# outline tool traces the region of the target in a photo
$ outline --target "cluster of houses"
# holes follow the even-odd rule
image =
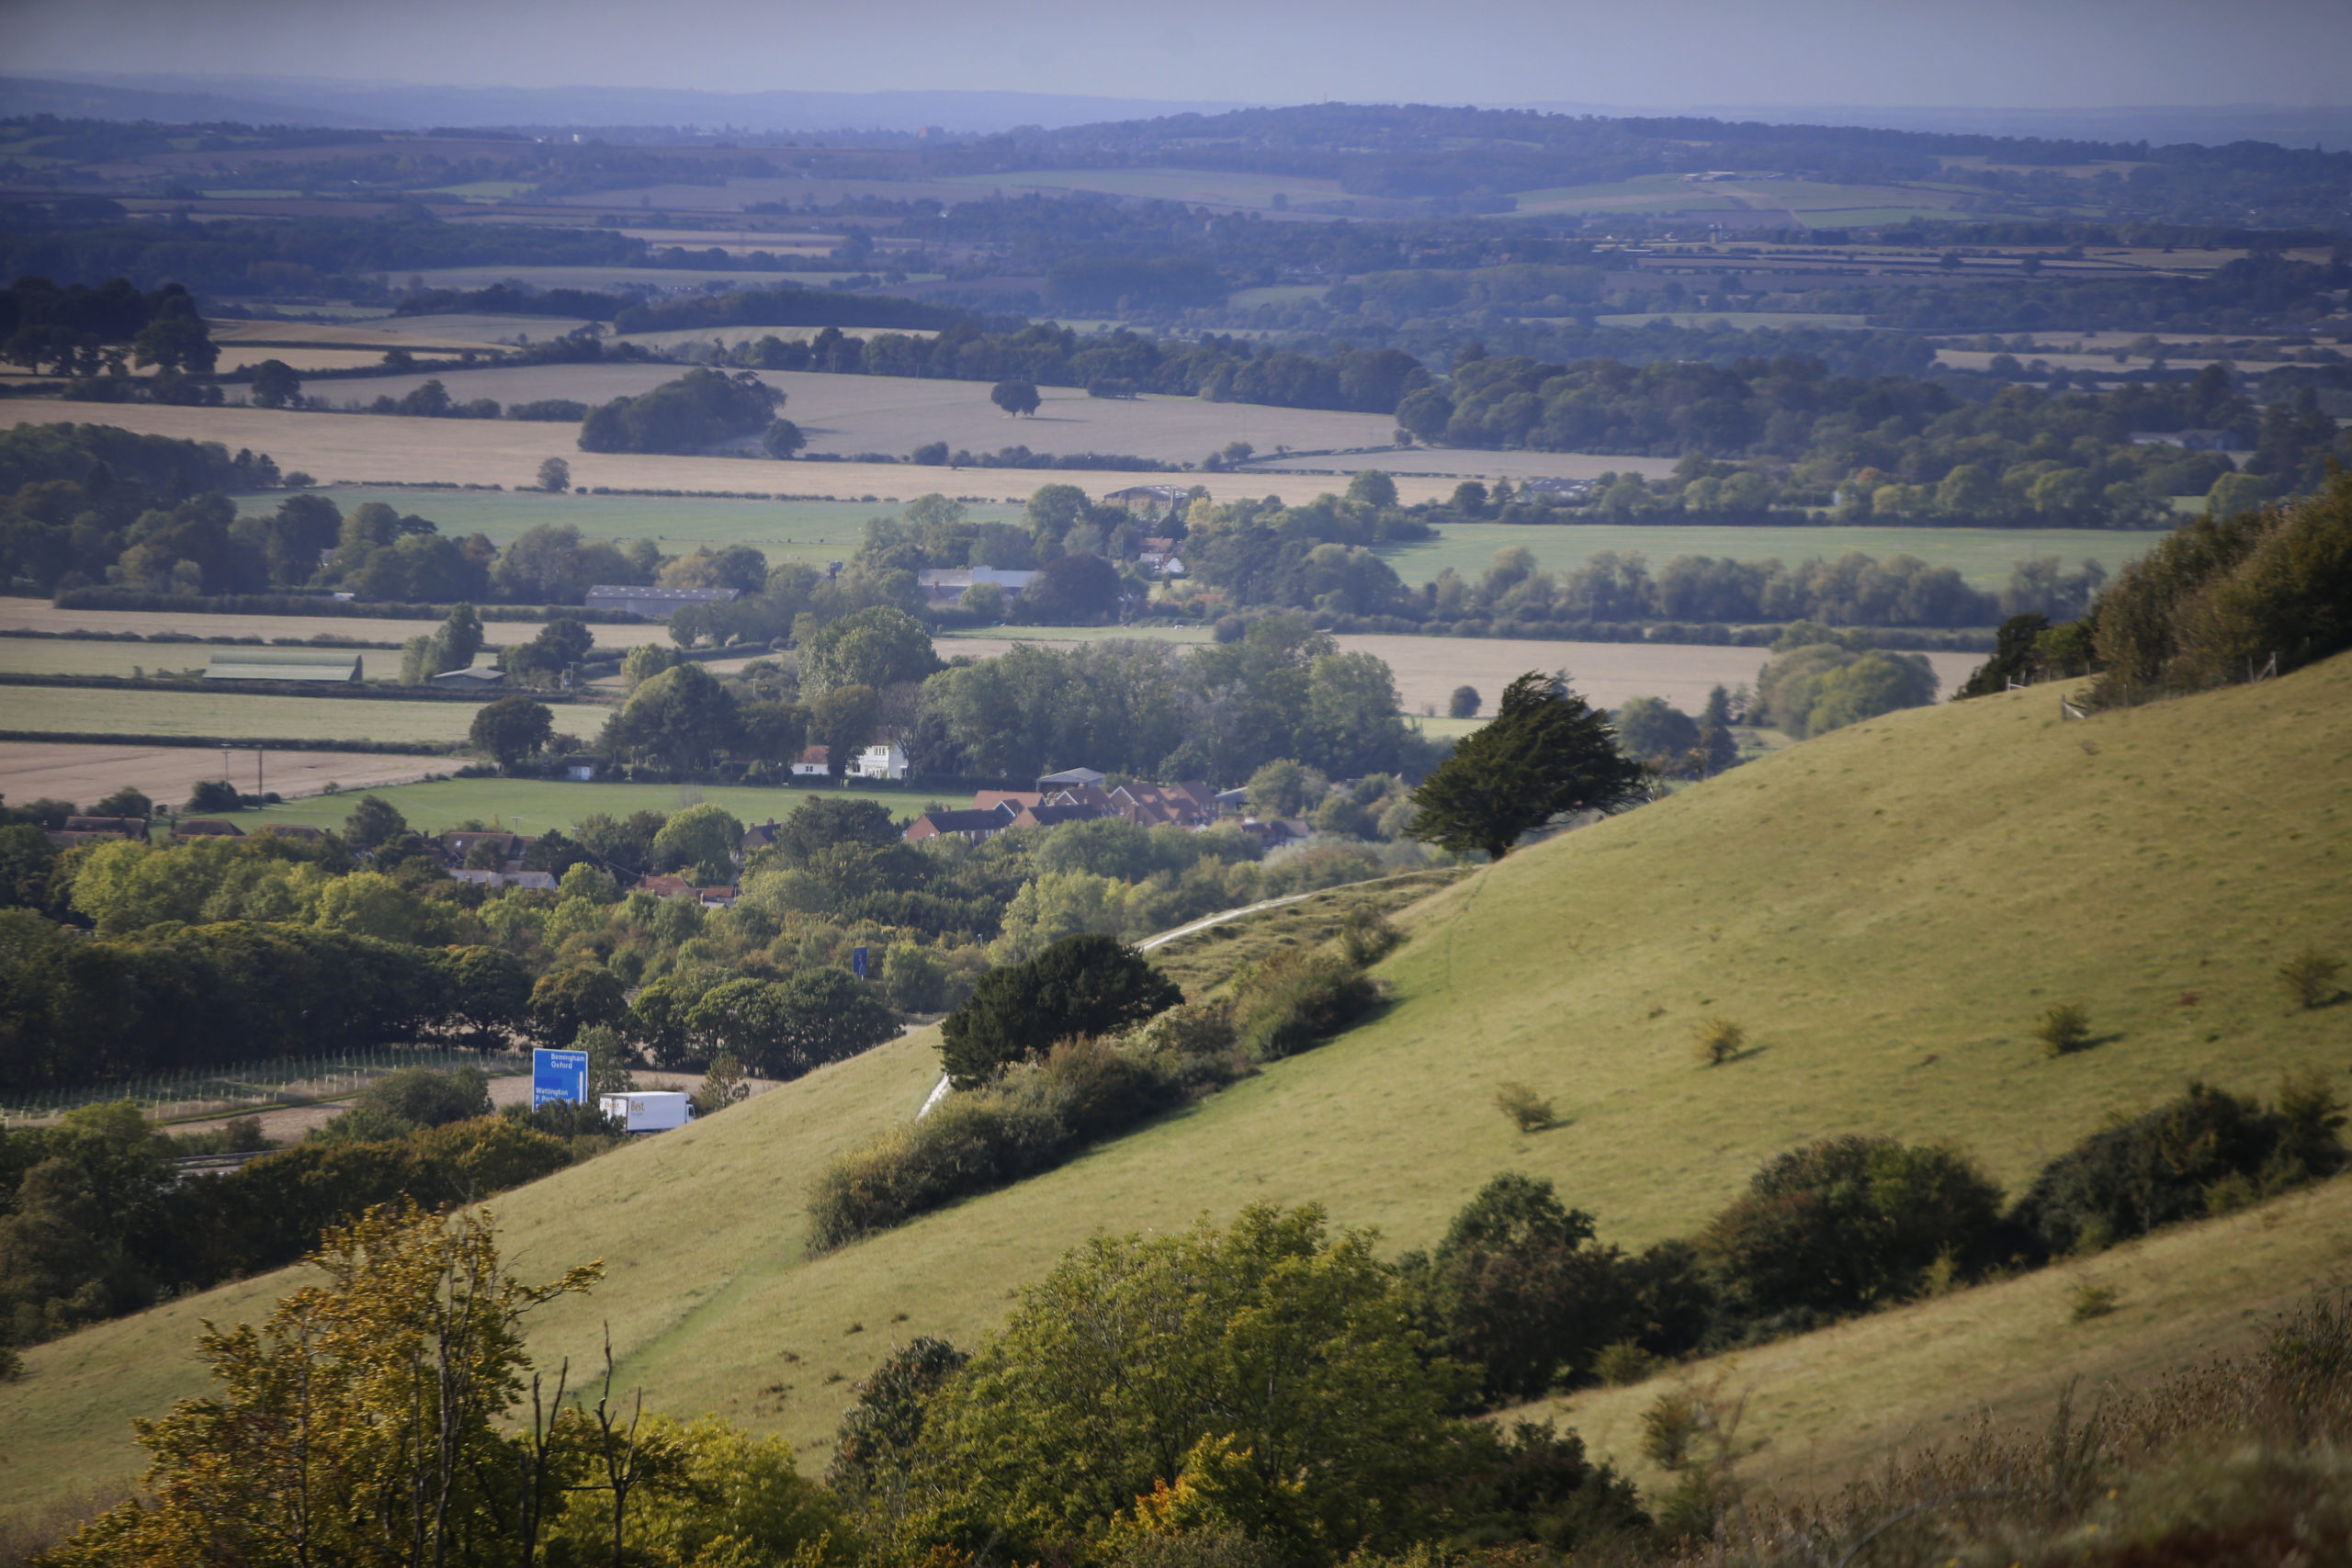
[[[1304,821],[1279,819],[1261,821],[1247,814],[1245,790],[1216,792],[1200,780],[1169,784],[1129,783],[1108,786],[1106,775],[1090,769],[1077,768],[1040,777],[1034,791],[980,790],[968,808],[924,812],[907,826],[902,836],[910,844],[950,835],[978,844],[1016,827],[1054,827],[1070,822],[1116,818],[1145,827],[1174,826],[1198,831],[1222,821],[1237,826],[1270,849],[1307,837],[1311,830]]]

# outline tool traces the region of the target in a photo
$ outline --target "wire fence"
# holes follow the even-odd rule
[[[389,1073],[406,1067],[448,1068],[471,1066],[492,1075],[529,1071],[530,1057],[521,1052],[490,1052],[435,1047],[386,1047],[337,1054],[226,1065],[173,1074],[151,1075],[0,1098],[0,1119],[14,1125],[48,1121],[79,1106],[128,1101],[139,1105],[153,1120],[166,1121],[275,1106],[304,1104],[352,1094]]]

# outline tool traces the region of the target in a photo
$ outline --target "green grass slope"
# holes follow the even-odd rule
[[[2079,723],[2061,723],[2052,689],[1894,715],[1790,749],[1657,804],[1533,848],[1422,903],[1407,917],[1415,935],[1385,966],[1396,1003],[1376,1021],[1055,1172],[811,1261],[802,1257],[807,1183],[831,1155],[912,1111],[935,1075],[934,1037],[919,1032],[710,1120],[500,1198],[511,1258],[530,1275],[603,1257],[610,1276],[594,1297],[548,1308],[533,1333],[541,1358],[593,1360],[608,1320],[623,1379],[660,1409],[719,1412],[822,1452],[847,1389],[893,1341],[929,1333],[967,1343],[1000,1318],[1009,1294],[1094,1230],[1173,1227],[1255,1201],[1323,1201],[1341,1224],[1379,1226],[1395,1247],[1425,1246],[1476,1188],[1506,1168],[1550,1178],[1615,1241],[1633,1245],[1693,1229],[1770,1154],[1813,1137],[1856,1131],[1964,1143],[2012,1186],[2103,1120],[2171,1096],[2189,1076],[2267,1094],[2286,1066],[2352,1064],[2352,1009],[2290,1011],[2271,971],[2306,942],[2352,951],[2352,659],[2284,679]],[[130,1468],[127,1420],[197,1386],[187,1345],[199,1319],[253,1315],[284,1277],[180,1302],[31,1352],[26,1380],[0,1390],[6,1490],[29,1502]],[[2061,998],[2087,1004],[2102,1043],[2065,1060],[2042,1061],[2026,1036],[2042,1007]],[[1555,1099],[1565,1124],[1524,1137],[1490,1103],[1496,1085],[1514,1078]],[[1718,1014],[1745,1024],[1751,1050],[1712,1070],[1695,1066],[1690,1032]],[[1985,1368],[1963,1364],[1920,1376],[1967,1404]],[[2064,1360],[2064,1336],[2027,1337],[2018,1354]]]

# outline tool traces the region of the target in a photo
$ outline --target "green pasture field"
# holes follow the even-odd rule
[[[496,491],[330,487],[319,491],[345,513],[372,500],[434,521],[445,536],[481,533],[502,547],[532,526],[571,524],[587,539],[653,538],[666,555],[748,544],[761,549],[772,565],[797,560],[820,565],[850,558],[860,544],[867,517],[898,514],[904,503],[939,485],[969,484],[975,472],[909,468],[904,489],[874,501],[767,502],[639,496],[551,495],[526,491]],[[768,483],[821,484],[825,466],[746,468],[746,477]],[[978,521],[1013,521],[1022,512],[999,501],[968,504],[967,515]],[[237,497],[241,511],[256,513],[275,509],[285,492],[258,492]]]
[[[215,649],[202,644],[182,643],[150,644],[91,639],[0,637],[0,671],[7,673],[148,676],[200,672],[209,666]],[[363,661],[370,658],[392,660],[396,670],[398,656],[379,649],[361,652]],[[12,723],[8,728],[28,728]]]
[[[718,805],[747,824],[784,818],[806,795],[842,795],[843,790],[782,787],[582,783],[516,779],[444,779],[428,782],[308,797],[239,814],[235,820],[248,831],[273,823],[332,829],[342,826],[362,793],[379,796],[398,808],[413,828],[426,833],[448,830],[469,819],[537,833],[553,826],[569,829],[583,817],[600,812],[618,818],[644,808],[672,813],[697,801]],[[850,791],[880,801],[903,821],[934,807],[968,806],[968,795],[925,795],[880,790]]]
[[[1751,559],[1777,558],[1786,564],[1858,551],[1880,558],[1905,553],[1956,569],[1971,582],[1988,590],[2003,584],[2017,560],[2055,554],[2072,571],[2085,559],[2098,559],[2111,574],[2154,546],[2162,532],[2055,529],[1922,528],[1895,526],[1648,525],[1580,524],[1537,527],[1474,523],[1442,525],[1436,540],[1381,547],[1379,553],[1409,586],[1432,580],[1448,568],[1475,581],[1500,549],[1523,546],[1545,570],[1559,573],[1577,570],[1600,551],[1641,552],[1654,573],[1676,555],[1699,555]]]
[[[52,733],[217,737],[233,739],[411,743],[464,740],[477,705],[454,701],[428,702],[299,697],[253,694],[138,690],[110,691],[67,687],[9,687],[5,694],[6,728]],[[604,708],[559,709],[558,729],[595,728],[603,725]]]
[[[532,1315],[529,1343],[542,1365],[592,1360],[608,1324],[622,1385],[679,1416],[713,1412],[790,1440],[820,1468],[852,1382],[914,1334],[970,1346],[1000,1320],[1011,1294],[1097,1231],[1170,1230],[1258,1201],[1325,1204],[1336,1224],[1377,1227],[1385,1252],[1429,1246],[1474,1191],[1506,1169],[1550,1179],[1618,1246],[1690,1235],[1778,1150],[1848,1132],[1960,1144],[2014,1193],[2054,1153],[2201,1078],[2236,1093],[2271,1095],[2287,1069],[2343,1069],[2343,1010],[2292,1008],[2273,978],[2280,953],[2352,931],[2352,739],[2327,720],[2352,701],[2352,657],[2270,682],[2062,724],[2052,687],[1894,714],[1791,747],[1656,803],[1524,850],[1399,913],[1408,941],[1377,968],[1391,1003],[1374,1021],[1045,1175],[810,1259],[804,1194],[831,1157],[911,1117],[939,1075],[936,1030],[922,1029],[695,1124],[496,1198],[507,1254],[535,1279],[602,1257],[605,1282]],[[2071,1370],[2143,1378],[2197,1359],[2352,1259],[2352,1182],[2004,1284],[1965,1291],[1737,1357],[1760,1466],[1832,1485],[1916,1434],[1953,1431],[1987,1403],[2034,1418]],[[26,1378],[0,1389],[13,1495],[28,1505],[132,1472],[128,1422],[199,1389],[188,1345],[202,1321],[255,1321],[295,1280],[290,1269],[226,1286],[28,1350]],[[2083,1002],[2101,1043],[2072,1056],[2043,1059],[2029,1032],[2053,998]],[[1616,1433],[1596,1450],[1630,1461],[1639,1392],[1575,1396],[1569,1420]],[[1752,1046],[1730,1065],[1699,1067],[1691,1031],[1717,1015],[1741,1022]],[[1556,1124],[1523,1134],[1492,1103],[1509,1080],[1555,1100]],[[2115,1280],[2121,1310],[2090,1325],[2064,1320],[2072,1278]],[[2245,756],[2265,758],[2265,788],[2244,789]]]

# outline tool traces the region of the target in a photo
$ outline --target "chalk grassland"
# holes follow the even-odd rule
[[[2010,1190],[2109,1117],[2161,1103],[2193,1075],[2236,1092],[2272,1093],[2284,1068],[2344,1066],[2340,1013],[2290,1010],[2272,975],[2284,953],[2352,931],[2352,739],[2324,720],[2352,699],[2352,659],[2257,685],[2062,726],[2046,690],[1893,715],[1791,748],[1635,811],[1526,851],[1404,913],[1412,939],[1382,967],[1394,1004],[1374,1022],[1050,1174],[809,1261],[804,1192],[831,1156],[910,1116],[937,1077],[936,1032],[923,1030],[714,1118],[497,1199],[511,1258],[533,1278],[602,1256],[610,1277],[593,1297],[535,1316],[531,1343],[543,1362],[592,1360],[608,1322],[623,1383],[669,1412],[716,1411],[792,1439],[819,1466],[851,1381],[914,1334],[969,1343],[1001,1318],[1009,1294],[1097,1229],[1165,1231],[1255,1201],[1326,1203],[1337,1223],[1378,1227],[1389,1250],[1429,1246],[1472,1192],[1503,1169],[1547,1179],[1623,1246],[1691,1233],[1778,1150],[1845,1132],[1963,1142]],[[16,1494],[29,1503],[130,1472],[127,1421],[198,1388],[187,1347],[199,1321],[256,1316],[291,1279],[281,1273],[184,1301],[30,1351],[27,1379],[0,1390]],[[1905,1412],[1971,1411],[1998,1380],[2056,1376],[2081,1342],[2034,1301],[1984,1341],[1998,1357],[1938,1350],[1944,1314],[2005,1299],[1963,1294],[1889,1325],[1918,1324],[1821,1385],[1847,1422],[1878,1418],[1880,1380]],[[2057,998],[2083,1000],[2104,1043],[2051,1062],[2027,1038],[2040,1010]],[[1504,1080],[1524,1081],[1559,1104],[1562,1125],[1523,1136],[1490,1101]],[[1726,1067],[1697,1067],[1690,1032],[1713,1014],[1742,1021],[1754,1049]],[[2237,1281],[2186,1268],[2173,1275],[2211,1312]],[[2247,754],[2266,758],[2266,787],[2243,788]]]
[[[96,406],[44,401],[24,403],[14,412],[19,423],[92,423],[268,453],[282,469],[305,471],[322,480],[532,485],[546,457],[565,458],[575,486],[817,495],[908,494],[935,489],[1023,499],[1044,482],[1068,482],[1098,495],[1141,482],[1200,483],[1218,501],[1265,493],[1266,476],[1195,473],[1175,476],[1111,470],[917,469],[899,464],[785,462],[742,457],[592,454],[578,450],[578,427],[569,423],[305,413],[243,408],[198,409],[141,404]],[[1120,402],[1086,399],[1083,392],[1048,393],[1048,418],[1009,420],[989,406],[985,384],[912,381],[908,384],[977,399],[974,449],[1025,443],[1036,450],[1124,452],[1112,430],[1091,423],[1104,409],[1167,408],[1180,411],[1207,434],[1168,443],[1186,457],[1203,457],[1231,439],[1262,440],[1273,418],[1301,412],[1178,399]],[[864,429],[876,441],[829,440],[835,449],[904,452],[921,441],[953,439],[946,419],[877,413]],[[1399,492],[1408,502],[1450,496],[1456,479],[1399,478]],[[900,426],[912,438],[895,447],[883,438]],[[823,379],[859,384],[886,378],[839,376]],[[1081,414],[1057,403],[1092,404]],[[797,423],[803,411],[796,404],[786,411]],[[453,396],[469,393],[452,378]],[[1363,415],[1306,416],[1364,420]]]
[[[1275,408],[1169,396],[1096,400],[1077,388],[1039,388],[1043,404],[1035,415],[1012,418],[993,405],[987,382],[915,378],[765,371],[759,378],[788,395],[784,415],[800,427],[813,452],[876,452],[900,458],[929,441],[984,453],[1018,444],[1046,454],[1097,452],[1171,461],[1199,460],[1238,439],[1270,451],[1279,445],[1303,450],[1393,446],[1394,420],[1385,415]],[[684,373],[676,364],[497,367],[441,376],[452,398],[462,401],[487,396],[505,403],[564,397],[591,404],[646,391]],[[379,395],[404,396],[429,378],[420,373],[328,382],[317,389],[338,404],[366,404]],[[802,488],[776,479],[767,488]],[[577,437],[577,426],[563,426],[566,437]]]
[[[368,791],[392,803],[419,832],[445,831],[467,820],[498,821],[535,834],[553,826],[569,829],[586,815],[603,813],[620,818],[643,808],[672,813],[697,801],[718,805],[747,825],[784,818],[809,794],[842,796],[842,789],[579,783],[506,779],[444,779]],[[274,823],[339,829],[356,803],[349,780],[344,795],[305,798],[240,814],[235,819],[248,831]],[[929,809],[969,806],[968,794],[939,795],[852,789],[850,795],[878,801],[903,821]]]
[[[1548,1401],[1504,1418],[1555,1419],[1653,1490],[1673,1484],[1641,1455],[1641,1416],[1663,1392],[1687,1385],[1747,1397],[1737,1438],[1763,1445],[1740,1465],[1741,1473],[1787,1491],[1835,1487],[1891,1448],[1963,1441],[1984,1416],[2005,1427],[2043,1424],[2070,1383],[2078,1420],[2108,1386],[2135,1386],[2249,1346],[2322,1282],[2352,1280],[2352,1181],[2340,1179],[2249,1211],[2143,1238],[2097,1257],[1929,1302],[1908,1304],[1821,1332],[1670,1370],[1645,1383]],[[2117,1291],[2116,1311],[2083,1324],[2070,1322],[2073,1293],[2085,1283]]]
[[[477,705],[465,702],[361,701],[225,693],[9,686],[0,699],[9,729],[51,733],[144,735],[385,742],[444,742],[464,740]],[[558,729],[601,727],[605,712],[600,707],[558,709]]]
[[[232,752],[224,766],[221,752],[209,748],[0,742],[0,796],[20,805],[42,797],[66,799],[85,807],[125,784],[138,788],[158,802],[175,806],[184,801],[197,782],[227,777],[242,790],[257,793],[260,787],[289,795],[315,794],[332,781],[353,789],[383,783],[404,784],[455,766],[453,758],[437,755],[271,751],[262,758],[258,773],[251,751]]]
[[[1544,569],[1558,574],[1575,570],[1600,552],[1642,552],[1654,573],[1675,555],[1700,555],[1752,560],[1775,557],[1792,567],[1804,559],[1860,552],[1883,559],[1899,554],[1914,555],[1935,566],[1951,566],[1977,587],[1995,590],[2006,582],[2017,561],[2047,556],[2059,557],[2071,572],[2086,560],[2098,560],[2112,577],[2124,564],[2142,556],[2164,536],[2161,532],[2052,529],[1922,528],[1789,525],[1758,526],[1582,524],[1555,528],[1475,523],[1443,525],[1434,540],[1383,547],[1379,552],[1406,582],[1419,585],[1450,568],[1474,582],[1502,548],[1528,548]]]
[[[143,637],[164,634],[212,637],[304,638],[322,635],[368,642],[400,642],[433,631],[435,621],[323,616],[223,615],[197,612],[65,609],[35,600],[0,597],[0,628],[52,632],[136,632]],[[665,623],[594,625],[590,629],[599,649],[624,649],[650,642],[672,645]],[[542,621],[486,621],[487,646],[501,647],[530,640],[542,628]],[[209,661],[211,649],[171,642],[149,649],[125,644],[161,661]],[[0,652],[34,639],[0,639]],[[363,658],[382,658],[390,649],[363,652]]]
[[[1566,671],[1576,691],[1596,705],[1614,709],[1633,695],[1657,695],[1690,713],[1700,710],[1713,687],[1751,684],[1770,654],[1763,649],[1687,644],[1590,642],[1365,634],[1336,637],[1342,650],[1372,654],[1389,664],[1406,713],[1444,712],[1453,689],[1469,683],[1492,705],[1510,681],[1528,671]],[[1006,628],[995,635],[966,634],[938,641],[941,653],[994,657],[1021,642],[1058,643],[1071,640],[1061,628]],[[1984,655],[1938,652],[1927,655],[1947,694],[1984,661]],[[1090,629],[1097,636],[1120,635],[1109,629]]]
[[[902,475],[915,480],[868,502],[752,502],[699,498],[552,495],[533,491],[444,491],[368,487],[334,488],[322,491],[345,513],[371,501],[433,520],[444,535],[482,534],[502,547],[533,526],[567,524],[592,539],[654,538],[665,554],[677,555],[703,547],[754,546],[774,564],[797,559],[820,566],[850,558],[863,540],[865,519],[897,514],[902,503],[934,488],[952,493],[975,476],[933,468],[910,468]],[[1022,508],[995,498],[968,505],[967,514],[973,521],[1010,522],[1021,517]],[[242,512],[273,511],[284,492],[261,492],[237,497]],[[486,625],[492,641],[505,640],[504,623]]]

